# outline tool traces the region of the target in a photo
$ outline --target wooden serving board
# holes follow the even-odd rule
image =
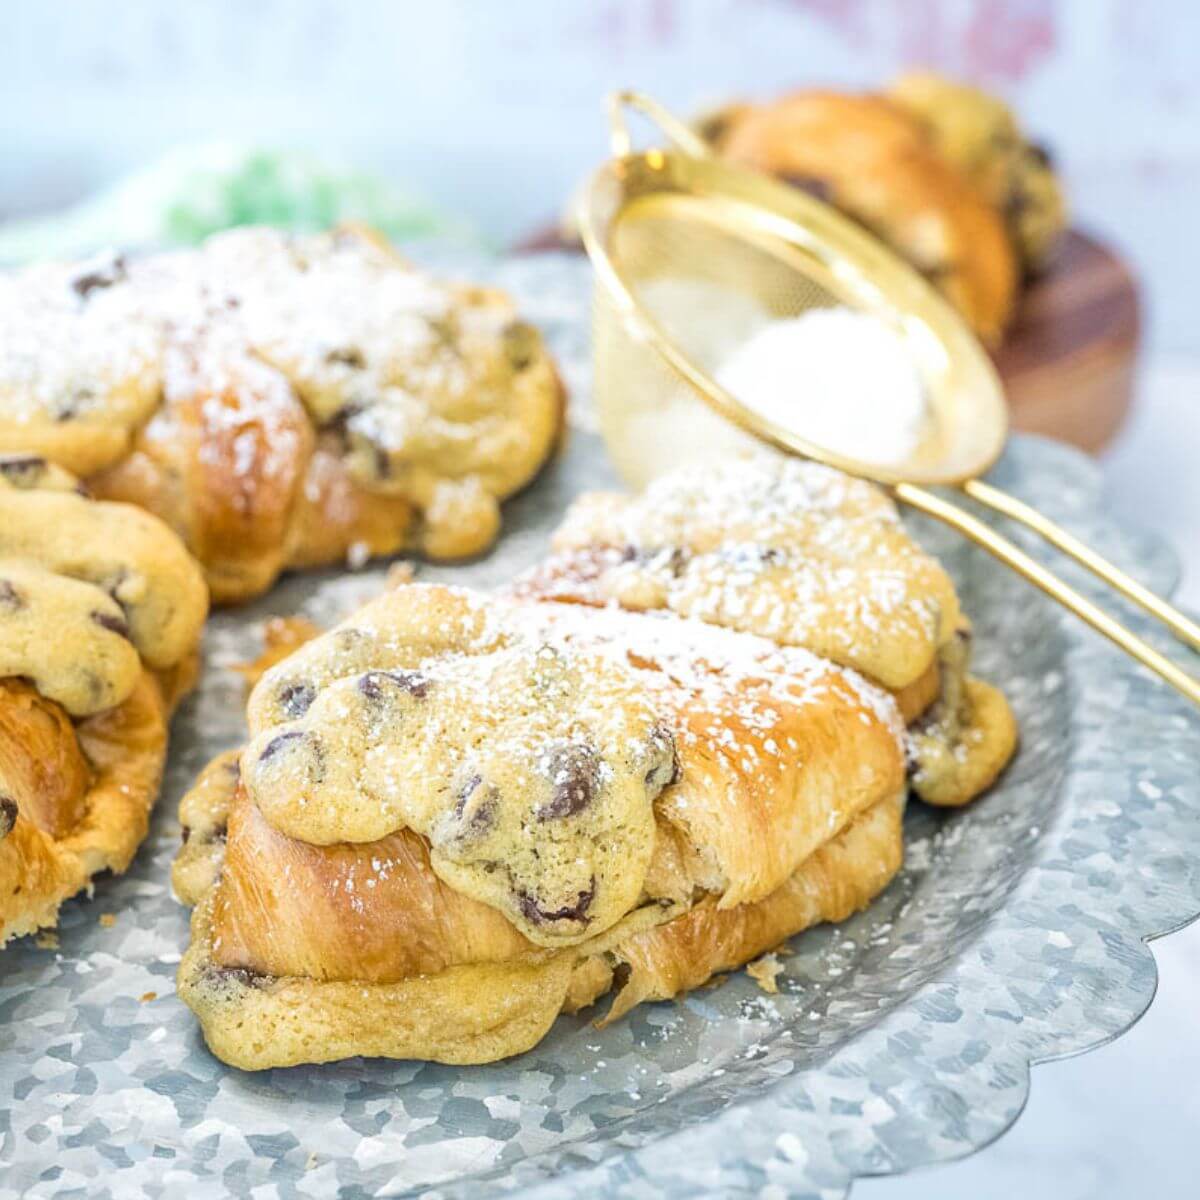
[[[1052,268],[1025,291],[1013,326],[995,358],[1008,394],[1015,428],[1056,437],[1094,453],[1106,445],[1118,431],[1133,401],[1135,364],[1140,336],[1140,307],[1137,284],[1129,269],[1109,247],[1074,229],[1065,236]]]
[[[1011,406],[1014,429],[1048,435],[1096,454],[1114,437],[1133,402],[1134,370],[1140,334],[1140,307],[1137,284],[1131,272],[1111,249],[1083,232],[1069,230],[1050,269],[1024,291],[1013,327],[995,357]],[[564,242],[556,229],[550,228],[517,245],[517,253],[580,248]]]

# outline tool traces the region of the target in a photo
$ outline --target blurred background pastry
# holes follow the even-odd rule
[[[1025,136],[1013,111],[997,96],[930,71],[913,71],[900,76],[886,91],[887,97],[918,119],[940,156],[955,168],[1002,215],[1024,270],[1035,273],[1046,267],[1068,222],[1067,202],[1048,149]]]
[[[1065,202],[1045,154],[1023,139],[1012,112],[1000,100],[931,72],[904,75],[886,93],[860,94],[828,90],[800,90],[761,104],[739,103],[702,118],[698,126],[718,152],[731,160],[773,175],[837,206],[890,244],[952,301],[987,345],[998,346],[1013,317],[1022,275],[1045,266],[1066,223]]]

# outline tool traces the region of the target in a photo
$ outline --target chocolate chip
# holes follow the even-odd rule
[[[361,348],[350,346],[352,347],[339,348],[331,350],[326,354],[326,362],[332,365],[344,365],[356,369],[363,369],[366,365],[366,360]]]
[[[0,475],[18,487],[25,488],[34,486],[46,468],[47,462],[43,457],[32,455],[8,455],[0,457]]]
[[[376,475],[381,479],[387,479],[391,473],[391,464],[387,451],[383,447],[376,445],[372,447]]]
[[[0,795],[0,840],[6,837],[13,829],[18,815],[18,807],[14,798],[8,795]]]
[[[358,400],[351,400],[335,413],[324,425],[324,429],[344,436],[350,421],[365,411],[367,406],[365,402]]]
[[[456,816],[462,816],[466,805],[467,801],[482,783],[482,776],[473,773],[460,787],[456,797],[456,803],[454,811]]]
[[[677,577],[683,570],[687,562],[687,554],[683,548],[678,546],[674,546],[667,549],[661,549],[651,552],[647,552],[644,556],[649,565],[656,570],[665,571]]]
[[[782,181],[825,203],[832,203],[834,194],[831,183],[826,179],[815,176],[799,174],[787,174],[780,176]]]
[[[393,687],[419,698],[425,697],[430,687],[430,680],[418,672],[399,670],[390,671],[374,670],[363,674],[358,681],[358,691],[371,700],[380,700],[388,688]]]
[[[87,299],[92,291],[105,289],[124,279],[127,274],[125,259],[117,254],[107,261],[99,264],[94,268],[76,277],[71,284],[72,289],[83,299]]]
[[[278,735],[266,744],[259,756],[259,764],[264,763],[276,755],[289,743],[305,738],[306,734],[300,730],[290,730]]]
[[[123,618],[99,611],[92,611],[89,616],[95,624],[127,640],[131,638],[129,626]]]
[[[595,749],[589,745],[578,742],[561,742],[544,750],[538,765],[553,787],[549,801],[535,810],[534,815],[538,821],[560,819],[575,815],[587,808],[595,799],[600,789],[600,759]]]
[[[1033,160],[1043,167],[1052,169],[1054,165],[1054,156],[1047,144],[1035,142],[1028,145],[1028,153]]]
[[[380,679],[384,672],[376,671],[370,671],[359,678],[357,685],[358,691],[372,701],[380,699],[383,693],[383,685]]]
[[[485,783],[479,774],[473,774],[459,788],[453,813],[459,829],[459,837],[466,835],[477,837],[491,829],[495,824],[500,794],[493,785]]]
[[[107,594],[120,604],[119,592],[129,581],[132,574],[126,566],[120,566],[110,578],[103,585]]]
[[[926,735],[933,733],[938,727],[944,714],[942,698],[939,699],[913,720],[909,727],[910,731],[915,734]]]
[[[778,548],[752,543],[742,543],[723,548],[720,553],[721,557],[735,565],[750,568],[762,568],[779,564],[785,557],[784,552]]]
[[[316,697],[316,691],[310,684],[299,682],[284,686],[279,693],[279,705],[289,717],[300,717],[306,713]]]
[[[619,563],[636,562],[655,570],[663,570],[677,576],[686,565],[687,555],[681,546],[652,549],[627,545],[620,551]]]
[[[595,897],[596,883],[594,875],[589,887],[579,893],[576,903],[556,910],[548,911],[540,906],[535,897],[524,891],[517,892],[517,899],[521,912],[531,924],[540,925],[560,921],[583,921]]]
[[[59,423],[64,423],[73,419],[95,398],[95,390],[89,386],[85,385],[78,388],[69,395],[60,397],[57,402],[54,413],[54,420]]]
[[[205,839],[205,844],[225,843],[227,839],[227,826],[223,824],[213,828]],[[192,828],[184,824],[181,828],[181,842],[186,845],[192,836]]]
[[[0,611],[14,612],[22,609],[25,605],[24,597],[12,582],[6,579],[0,579]]]
[[[666,752],[650,767],[645,776],[646,786],[656,794],[679,781],[681,770],[672,734],[664,725],[655,728],[652,746],[656,749],[661,748]]]
[[[90,696],[94,702],[99,702],[106,694],[108,690],[106,683],[93,671],[86,668],[81,668],[81,676]]]
[[[1008,195],[1004,204],[1004,213],[1012,222],[1017,220],[1032,207],[1032,197],[1023,190],[1018,189]]]
[[[524,322],[516,321],[506,326],[502,334],[505,353],[513,369],[518,372],[526,369],[534,362],[539,345],[540,339],[533,327]]]

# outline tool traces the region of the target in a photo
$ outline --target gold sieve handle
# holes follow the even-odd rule
[[[1196,704],[1200,705],[1200,683],[1143,640],[1125,628],[1088,599],[977,517],[921,487],[906,482],[893,485],[892,492],[899,500],[949,525],[992,554],[1177,689]],[[1056,545],[1063,539],[1065,549],[1075,557],[1070,547],[1085,551],[1115,577],[1129,578],[1030,508],[1028,512],[1039,520],[1027,522]],[[967,493],[987,504],[996,490],[976,483],[963,486]],[[1002,493],[995,493],[1004,500],[991,506],[1011,516],[1007,506],[1018,507],[1020,503]],[[1179,618],[1186,626],[1192,623],[1147,591],[1147,596]],[[988,488],[982,497],[979,493],[981,488]],[[1092,565],[1082,556],[1079,561]]]
[[[618,90],[605,97],[610,127],[610,145],[615,158],[624,158],[632,152],[632,142],[625,120],[625,109],[637,110],[655,124],[681,152],[695,158],[711,158],[711,152],[707,144],[695,131],[652,98],[637,90]]]
[[[1129,576],[1078,539],[1033,508],[1005,492],[977,479],[970,479],[961,485],[963,491],[974,500],[1032,529],[1048,542],[1091,571],[1128,599],[1137,604],[1167,625],[1176,636],[1195,650],[1200,650],[1200,625]]]

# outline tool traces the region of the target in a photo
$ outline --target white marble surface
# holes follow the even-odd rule
[[[1123,1038],[1088,1055],[1035,1067],[1028,1107],[1013,1129],[994,1145],[967,1160],[902,1178],[861,1181],[854,1190],[854,1200],[1043,1200],[1121,1200],[1142,1196],[1165,1200],[1190,1200],[1200,1193],[1194,1146],[1200,1126],[1200,1029],[1196,1006],[1200,993],[1200,927],[1198,923],[1152,945],[1160,976],[1157,999],[1139,1024]],[[1200,610],[1200,361],[1173,360],[1156,361],[1143,374],[1136,416],[1104,460],[1112,504],[1134,521],[1157,529],[1173,542],[1184,564],[1184,581],[1178,595],[1181,603]]]

